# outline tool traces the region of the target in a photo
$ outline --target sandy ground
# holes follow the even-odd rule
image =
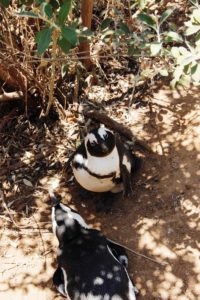
[[[129,273],[140,291],[138,300],[195,300],[200,299],[200,209],[199,201],[200,191],[200,90],[195,88],[187,91],[182,90],[173,92],[163,87],[160,91],[155,93],[148,105],[130,110],[127,121],[132,124],[132,130],[137,136],[146,140],[153,150],[154,154],[146,152],[142,153],[142,167],[133,180],[133,188],[135,192],[133,199],[116,200],[110,213],[96,213],[92,199],[86,201],[79,199],[76,186],[71,185],[69,194],[67,183],[62,179],[59,192],[63,195],[63,202],[68,202],[76,208],[93,227],[99,228],[109,237],[144,255],[157,261],[157,263],[143,257],[129,253]],[[1,215],[0,222],[1,245],[0,250],[0,300],[44,300],[63,299],[56,292],[52,284],[52,275],[56,266],[56,240],[51,231],[51,208],[44,191],[46,173],[45,168],[39,170],[38,176],[27,173],[26,179],[30,181],[18,186],[14,197],[8,194],[11,182],[17,186],[17,172],[13,172],[2,177],[2,186],[6,194],[4,205],[4,211]]]

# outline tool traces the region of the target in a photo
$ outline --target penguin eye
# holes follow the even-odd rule
[[[91,143],[92,148],[93,147],[96,146],[97,143],[94,141],[92,142]]]

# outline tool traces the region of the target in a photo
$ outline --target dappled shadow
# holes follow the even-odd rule
[[[154,154],[138,149],[136,150],[142,158],[142,166],[140,171],[133,180],[134,199],[119,199],[114,203],[109,213],[96,213],[93,195],[87,201],[81,197],[78,188],[71,179],[70,172],[68,178],[63,176],[62,168],[75,144],[79,126],[74,122],[63,125],[56,125],[37,130],[29,127],[21,133],[9,132],[10,136],[18,147],[11,151],[7,158],[8,164],[15,164],[17,158],[21,163],[20,168],[9,170],[2,175],[2,189],[4,193],[4,200],[7,206],[7,213],[4,205],[1,210],[1,284],[0,295],[1,299],[11,298],[28,299],[35,299],[34,294],[43,299],[60,299],[52,285],[51,277],[56,266],[55,261],[57,243],[51,232],[51,209],[47,191],[49,186],[57,181],[57,190],[61,195],[64,202],[77,209],[90,225],[101,230],[110,238],[121,243],[134,250],[156,260],[157,263],[140,256],[129,253],[129,272],[140,291],[139,300],[168,300],[198,299],[200,293],[199,268],[200,227],[199,190],[200,149],[199,140],[199,90],[171,92],[168,88],[163,87],[143,106],[138,107],[136,103],[131,107],[126,118],[122,120],[131,128],[138,138],[146,140],[154,151]],[[8,140],[2,145],[6,148]],[[8,155],[4,150],[1,155]],[[41,157],[36,156],[42,152]],[[27,135],[27,143],[23,144],[26,139]]]

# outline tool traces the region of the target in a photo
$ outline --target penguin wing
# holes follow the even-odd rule
[[[131,300],[136,300],[136,296],[137,296],[139,292],[137,288],[134,284],[132,280],[131,280],[127,271],[128,270],[125,270],[127,274],[128,278],[128,299]]]
[[[126,268],[128,267],[128,257],[127,255],[124,247],[108,239],[107,240],[108,245],[111,250],[113,254],[122,265]]]
[[[61,294],[66,297],[68,297],[68,294],[66,290],[67,282],[67,278],[66,278],[64,270],[62,268],[58,267],[54,273],[53,278],[53,283],[56,287],[56,288],[60,294]]]
[[[68,168],[72,163],[73,165],[73,161],[76,154],[82,154],[84,158],[87,158],[87,155],[84,143],[83,141],[80,146],[75,150],[69,158],[67,162],[65,164],[65,169],[69,169]]]
[[[84,162],[87,158],[87,154],[84,142],[76,149],[76,150],[73,154],[71,158],[70,156],[70,162],[72,167],[77,168],[82,167],[84,164]]]
[[[120,159],[120,172],[122,180],[124,187],[124,195],[130,197],[131,197],[133,193],[131,183],[131,158],[130,153],[122,143],[121,141],[117,139],[116,142],[116,144]]]

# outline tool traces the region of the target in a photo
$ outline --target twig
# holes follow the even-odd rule
[[[0,95],[0,102],[9,101],[18,100],[23,98],[23,93],[21,91],[18,91],[14,92],[10,92],[8,93],[4,92],[4,93]]]
[[[42,242],[43,252],[44,254],[45,252],[46,251],[44,242],[41,231],[40,227],[36,219],[35,218],[33,214],[32,217],[36,225],[39,232],[40,237]]]
[[[32,217],[34,221],[38,228],[40,238],[41,238],[42,245],[43,249],[43,253],[41,254],[45,254],[46,251],[45,246],[45,245],[42,235],[39,225],[36,220],[33,214]],[[46,264],[47,266],[46,261],[46,255],[43,257],[45,257],[44,266],[45,271],[46,269]]]
[[[5,168],[2,168],[0,171],[0,176],[6,175],[8,172],[13,171],[19,169],[23,167],[27,167],[27,165],[25,165],[23,161],[20,161],[18,162],[13,165],[11,165]],[[50,149],[46,152],[48,153],[42,154],[44,153],[40,153],[36,155],[35,154],[34,160],[33,158],[30,162],[30,164],[33,163],[33,162],[41,159],[45,156],[47,156],[52,153],[55,149],[54,147]]]
[[[10,222],[12,222],[9,218],[3,215],[0,215],[0,218]]]
[[[165,266],[169,264],[166,262],[162,262],[154,259],[145,255],[135,251],[128,247],[117,242],[110,239],[107,239],[107,240],[112,242],[124,248],[130,252],[136,255],[144,258],[158,264],[162,266]]]
[[[136,86],[139,80],[140,80],[140,75],[139,77],[140,71],[140,67],[138,67],[138,70],[136,75],[135,76],[134,80],[134,84],[131,95],[128,106],[129,108],[131,107],[133,103],[133,99],[135,94]]]
[[[78,68],[76,68],[76,73],[74,85],[74,91],[73,100],[73,104],[76,103],[78,103],[78,96],[80,81],[80,76]]]
[[[48,116],[50,109],[54,102],[54,90],[55,72],[55,65],[56,65],[55,61],[53,61],[51,67],[51,74],[50,85],[49,98],[47,108],[45,114],[45,116]],[[53,59],[56,59],[56,55],[57,43],[58,35],[59,33],[57,29],[54,29],[53,33],[52,34],[52,39],[53,43],[52,48],[52,55]]]
[[[10,219],[17,228],[20,228],[13,218],[7,205],[5,199],[4,194],[2,190],[0,190],[0,198],[2,201],[3,205],[6,210],[8,214]]]
[[[33,196],[32,192],[31,194],[25,196],[25,195],[15,198],[9,205],[9,209],[12,205],[13,206],[14,203],[18,201],[23,199],[23,200],[27,198],[33,197]],[[25,206],[27,204],[26,202]]]

